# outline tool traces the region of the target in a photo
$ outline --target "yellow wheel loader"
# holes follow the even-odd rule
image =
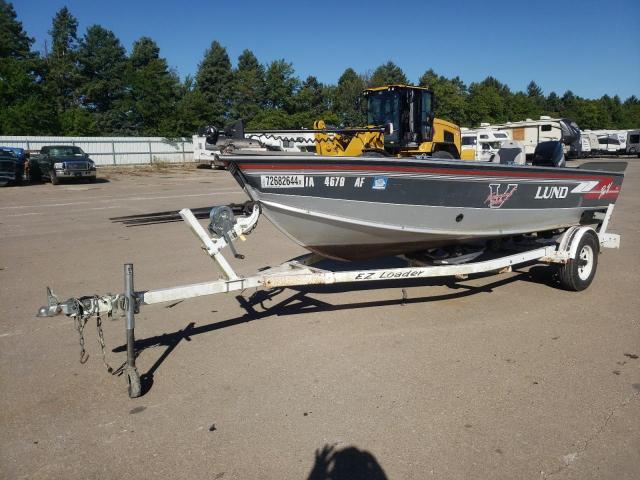
[[[378,152],[382,154],[396,156],[411,156],[423,154],[441,158],[460,158],[461,144],[460,127],[450,122],[433,117],[433,94],[428,88],[406,85],[388,85],[383,87],[365,89],[363,95],[367,102],[367,122],[370,127],[348,130],[343,133],[327,133],[323,120],[315,122],[314,127],[316,138],[316,153],[326,155],[357,156],[367,152]]]

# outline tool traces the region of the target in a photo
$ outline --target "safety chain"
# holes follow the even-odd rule
[[[82,315],[76,315],[73,317],[75,326],[79,336],[80,352],[80,363],[83,364],[88,360],[88,355],[86,354],[84,336],[83,332],[86,324],[89,318]],[[77,302],[78,304],[81,302]]]
[[[98,341],[100,345],[102,354],[102,359],[108,373],[113,374],[113,369],[108,363],[106,359],[105,344],[103,331],[102,326],[102,319],[99,312],[96,317],[96,321]]]
[[[85,364],[90,356],[86,352],[85,348],[84,329],[89,319],[93,315],[93,310],[89,313],[84,313],[84,306],[80,300],[75,299],[77,313],[73,316],[75,328],[79,335],[80,353],[80,363]],[[92,310],[96,309],[96,322],[98,342],[100,346],[102,355],[102,360],[107,370],[111,374],[113,374],[114,370],[108,363],[106,359],[106,347],[104,338],[104,334],[102,326],[102,318],[99,312],[99,298],[96,294],[92,301]],[[109,313],[109,317],[111,317],[111,313]]]

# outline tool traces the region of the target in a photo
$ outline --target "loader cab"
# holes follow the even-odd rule
[[[367,99],[368,124],[378,126],[392,126],[389,133],[385,133],[384,138],[385,149],[390,153],[396,153],[403,149],[410,149],[417,148],[422,142],[431,141],[433,134],[433,113],[432,109],[433,97],[432,92],[425,88],[402,85],[389,85],[387,86],[367,89],[362,93]]]

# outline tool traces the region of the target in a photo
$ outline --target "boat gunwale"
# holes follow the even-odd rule
[[[345,168],[350,164],[357,165],[372,164],[378,167],[383,166],[412,168],[432,168],[443,167],[447,169],[454,169],[462,167],[474,171],[480,171],[493,170],[507,172],[517,171],[530,173],[557,174],[552,176],[559,177],[558,173],[565,174],[577,174],[582,178],[592,175],[599,176],[607,175],[624,177],[626,171],[597,170],[585,169],[577,167],[553,167],[526,165],[518,165],[500,164],[488,162],[472,162],[464,160],[403,157],[402,158],[361,156],[357,157],[333,156],[287,155],[279,158],[275,155],[262,155],[228,154],[219,156],[221,161],[233,163],[276,164],[291,164],[298,166],[302,169],[306,168],[313,169],[310,165],[316,165],[317,161],[325,165],[332,166],[343,164]],[[306,162],[307,165],[296,165],[296,162]]]

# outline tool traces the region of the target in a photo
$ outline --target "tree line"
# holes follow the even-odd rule
[[[0,0],[0,135],[138,136],[190,136],[206,123],[221,126],[243,118],[248,128],[310,128],[317,118],[335,126],[357,126],[366,124],[365,105],[360,100],[361,91],[368,87],[396,83],[411,83],[401,68],[390,61],[370,72],[358,73],[348,67],[334,85],[324,84],[312,75],[303,80],[297,76],[292,64],[282,58],[263,65],[250,50],[244,50],[233,67],[226,49],[215,40],[207,49],[195,75],[182,80],[161,55],[158,45],[148,36],[134,42],[129,53],[113,32],[98,25],[89,26],[81,37],[78,31],[78,21],[65,6],[53,18],[45,51],[41,53],[32,49],[34,40],[27,35],[11,3]],[[548,115],[573,118],[582,129],[608,128],[623,129],[640,127],[640,100],[633,95],[623,101],[616,95],[592,99],[582,98],[568,91],[561,95],[551,91],[547,96],[533,80],[524,92],[516,91],[492,77],[467,85],[458,77],[448,78],[428,69],[418,80],[418,85],[430,87],[435,95],[435,115],[463,126],[478,126],[481,122],[498,123]]]

